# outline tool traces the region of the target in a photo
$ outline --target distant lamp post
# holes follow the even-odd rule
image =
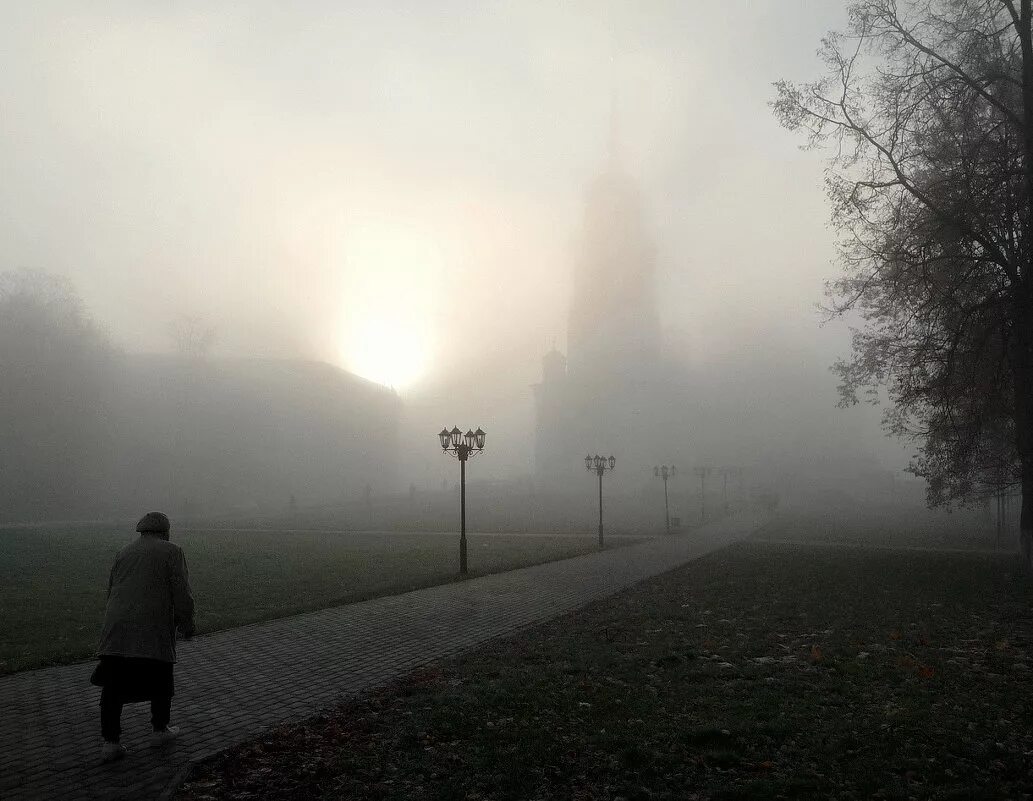
[[[664,465],[654,467],[654,476],[663,479],[664,485],[665,509],[665,516],[666,532],[669,536],[671,532],[671,521],[669,511],[668,489],[667,484],[669,479],[674,477],[677,473],[676,467]]]
[[[729,505],[727,497],[728,477],[739,478],[741,487],[742,468],[738,467],[722,467],[719,471],[723,478],[722,491],[722,500],[725,515],[729,512]]]
[[[594,456],[586,455],[584,460],[587,471],[597,473],[599,481],[599,522],[598,527],[599,545],[601,549],[604,543],[603,534],[603,521],[602,480],[603,476],[607,470],[613,470],[615,466],[615,456],[604,457],[597,454]]]
[[[711,468],[707,467],[696,467],[693,471],[696,476],[700,478],[701,486],[700,494],[701,508],[701,524],[705,524],[706,520],[705,509],[705,483],[707,475],[711,472]]]
[[[443,452],[456,456],[460,460],[461,470],[461,525],[460,548],[460,573],[463,577],[468,573],[467,556],[465,497],[465,483],[466,461],[476,453],[483,451],[486,434],[480,427],[475,431],[468,430],[464,435],[456,426],[450,431],[444,428],[438,435]]]

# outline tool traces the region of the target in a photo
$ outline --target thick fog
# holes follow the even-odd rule
[[[619,464],[613,478],[629,493],[650,480],[644,462],[745,466],[760,485],[778,475],[895,474],[907,465],[908,448],[882,435],[877,408],[836,409],[836,380],[827,367],[849,349],[849,332],[842,321],[822,326],[823,283],[836,274],[820,153],[804,152],[771,114],[772,81],[816,74],[815,49],[823,32],[844,22],[840,5],[819,0],[738,0],[726,3],[634,2],[516,3],[32,3],[7,7],[0,37],[0,272],[33,269],[65,278],[118,355],[103,379],[122,410],[104,421],[125,443],[117,453],[146,451],[157,437],[160,453],[185,474],[202,443],[211,475],[232,465],[220,424],[257,443],[274,432],[279,445],[246,458],[267,464],[281,455],[297,467],[283,485],[256,478],[260,494],[311,502],[428,488],[457,480],[457,464],[441,454],[435,434],[441,426],[484,427],[488,445],[470,468],[472,480],[533,482],[535,474],[535,390],[548,351],[567,352],[588,189],[614,162],[636,187],[651,248],[663,363],[670,385],[651,384],[679,434],[656,439],[670,446]],[[362,402],[334,404],[312,372],[321,361],[388,388],[381,418],[351,411],[380,403],[379,388],[364,385]],[[158,480],[124,502],[182,502],[212,492],[178,477],[172,489]],[[114,455],[104,470],[122,487],[136,469]],[[332,479],[356,452],[370,469]],[[604,433],[580,450],[613,450]],[[43,460],[22,437],[18,458]],[[245,415],[202,413],[210,408],[247,408]],[[176,408],[155,376],[184,398]],[[202,354],[183,346],[200,330]],[[272,359],[281,372],[254,377]],[[370,431],[395,424],[380,441]]]

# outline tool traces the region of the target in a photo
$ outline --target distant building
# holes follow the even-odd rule
[[[115,493],[121,508],[152,507],[199,514],[244,511],[281,513],[293,497],[300,506],[359,498],[365,486],[391,487],[397,479],[398,435],[401,401],[393,391],[328,364],[301,360],[243,359],[194,360],[176,356],[140,355],[126,357],[126,388],[121,391],[112,447],[119,453]]]
[[[615,160],[611,159],[609,166],[590,186],[586,198],[579,257],[575,266],[574,287],[568,322],[568,364],[571,372],[584,380],[609,381],[615,374],[633,380],[652,375],[660,361],[661,339],[655,280],[655,251],[646,231],[639,193],[632,180],[621,171]]]
[[[586,196],[579,257],[575,266],[574,289],[569,312],[567,356],[554,349],[544,356],[542,381],[534,387],[536,413],[535,474],[540,483],[563,487],[576,480],[583,483],[584,455],[598,453],[617,456],[618,468],[629,477],[638,476],[644,481],[654,461],[670,459],[677,453],[671,446],[674,423],[672,387],[685,382],[665,365],[655,283],[655,250],[647,231],[638,188],[620,167],[612,149],[608,167],[591,183]],[[686,424],[683,407],[680,425]]]
[[[585,454],[615,455],[617,463],[610,490],[663,494],[652,476],[652,465],[675,463],[681,470],[672,490],[681,506],[697,503],[705,481],[707,493],[726,494],[718,468],[737,466],[747,471],[746,487],[773,488],[785,498],[869,497],[886,485],[886,472],[874,453],[878,421],[837,409],[834,383],[823,363],[791,336],[758,327],[720,356],[698,355],[690,367],[684,341],[668,348],[660,325],[656,255],[638,187],[621,167],[612,140],[608,162],[586,190],[568,319],[566,354],[554,348],[543,357],[541,382],[533,386],[535,410],[534,470],[536,483],[543,490],[586,492]],[[702,483],[693,471],[695,467],[711,467]],[[745,302],[738,325],[750,322]],[[631,506],[625,497],[619,508]]]

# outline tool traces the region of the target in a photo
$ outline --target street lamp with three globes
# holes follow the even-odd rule
[[[451,431],[444,429],[438,434],[443,453],[448,453],[458,458],[461,466],[461,525],[460,548],[460,575],[465,576],[467,572],[467,541],[466,536],[465,485],[466,461],[475,454],[483,451],[486,434],[480,427],[475,431],[469,430],[464,434],[455,426]]]
[[[667,485],[669,478],[673,478],[677,474],[677,470],[675,466],[662,465],[654,467],[654,476],[663,479],[664,485],[666,533],[670,534],[671,530],[668,495],[668,489]]]
[[[588,455],[584,458],[586,470],[590,472],[596,472],[599,480],[599,522],[598,526],[599,546],[603,548],[603,514],[602,491],[602,480],[603,476],[607,470],[613,470],[615,466],[615,457],[611,455],[608,457],[604,457],[597,454],[594,456]]]

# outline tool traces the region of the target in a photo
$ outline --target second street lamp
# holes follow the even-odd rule
[[[742,468],[738,467],[723,467],[718,470],[723,479],[722,490],[722,500],[723,510],[726,515],[729,511],[729,505],[727,497],[728,477],[738,477],[741,483]]]
[[[602,491],[602,477],[607,470],[613,470],[615,466],[615,456],[603,457],[597,454],[594,456],[586,455],[584,460],[586,468],[589,472],[596,472],[599,480],[599,522],[598,526],[599,546],[603,548],[603,514]]]
[[[668,489],[667,485],[669,478],[673,478],[677,474],[677,470],[675,466],[670,466],[665,465],[654,467],[654,476],[663,479],[664,485],[665,509],[665,517],[666,533],[669,535],[671,531],[668,495]]]
[[[466,528],[465,499],[465,463],[472,455],[483,451],[486,434],[480,427],[476,431],[468,430],[465,435],[456,426],[450,431],[444,428],[438,435],[443,452],[456,456],[459,460],[461,465],[461,525],[460,548],[460,574],[464,577],[467,573],[467,551]]]
[[[701,525],[705,524],[706,520],[705,507],[705,485],[706,479],[712,469],[705,466],[698,466],[693,469],[694,474],[700,478],[700,505]]]

